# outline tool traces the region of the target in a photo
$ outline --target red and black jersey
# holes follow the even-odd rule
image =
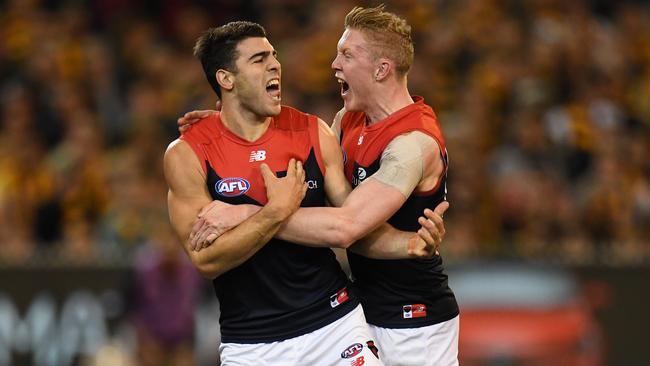
[[[220,324],[223,342],[242,343],[266,343],[291,338],[313,331],[338,319],[353,309],[359,303],[349,290],[344,290],[349,284],[331,249],[302,246],[274,238],[243,264],[214,279],[213,283],[221,308]],[[208,190],[213,199],[233,204],[250,204],[263,205],[267,202],[266,191],[259,165],[264,162],[279,176],[285,176],[288,162],[292,157],[303,162],[308,190],[301,206],[325,206],[325,195],[323,187],[325,173],[320,151],[317,119],[292,108],[283,106],[280,114],[274,118],[265,134],[252,143],[235,135],[223,125],[219,113],[197,123],[180,138],[189,143],[203,165]]]
[[[410,328],[430,325],[451,319],[457,315],[459,311],[454,295],[447,283],[447,276],[444,272],[441,258],[402,260],[374,260],[348,251],[348,256],[356,287],[360,295],[368,323],[387,328]],[[356,187],[363,181],[379,170],[382,153],[393,139],[402,134],[414,131],[420,131],[434,138],[440,149],[445,166],[443,175],[437,184],[430,192],[413,192],[403,205],[388,221],[395,228],[406,231],[417,231],[420,226],[417,220],[426,208],[434,209],[446,197],[446,186],[447,156],[444,138],[433,110],[419,97],[414,97],[414,103],[396,112],[383,120],[368,126],[366,115],[361,112],[345,112],[341,122],[341,143],[345,157],[345,173],[352,186]]]

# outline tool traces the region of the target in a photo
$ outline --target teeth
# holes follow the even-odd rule
[[[279,86],[280,83],[279,82],[277,79],[274,79],[267,82],[266,87],[275,86]]]
[[[345,83],[345,81],[341,79],[337,79],[337,82],[341,84]]]

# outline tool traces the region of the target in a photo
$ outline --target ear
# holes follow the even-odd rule
[[[230,72],[226,70],[222,69],[218,69],[216,73],[216,79],[218,83],[224,90],[228,90],[229,91],[233,89],[234,87],[234,75]]]
[[[384,80],[390,75],[391,71],[394,67],[393,63],[391,60],[384,58],[380,58],[378,61],[375,71],[375,81],[380,81]]]

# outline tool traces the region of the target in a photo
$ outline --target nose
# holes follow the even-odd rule
[[[281,65],[279,61],[276,57],[272,57],[271,60],[271,62],[269,64],[269,71],[278,71],[281,69]]]
[[[333,61],[331,65],[331,68],[336,71],[337,71],[341,70],[339,58],[341,56],[337,54],[337,55]]]

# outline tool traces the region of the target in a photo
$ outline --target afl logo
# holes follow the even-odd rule
[[[215,189],[218,194],[225,197],[234,197],[239,196],[245,194],[249,190],[250,186],[249,182],[242,178],[234,177],[230,177],[219,180],[215,185]]]
[[[341,353],[341,358],[351,358],[359,354],[363,349],[363,345],[359,343],[356,343],[351,345]]]

